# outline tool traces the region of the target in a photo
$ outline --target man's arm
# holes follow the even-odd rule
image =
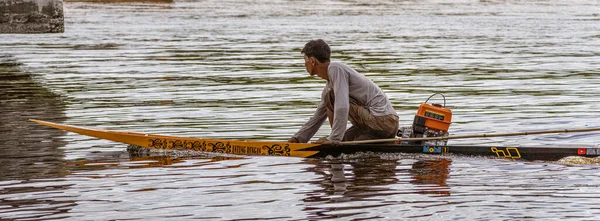
[[[347,124],[350,105],[349,98],[349,86],[348,75],[344,73],[340,67],[333,67],[329,69],[329,79],[333,86],[333,91],[335,96],[334,109],[334,116],[331,133],[329,137],[329,140],[334,143],[338,143],[342,141],[346,130]]]
[[[325,88],[322,94],[321,100],[314,114],[300,129],[292,138],[290,138],[289,142],[294,141],[291,139],[295,138],[297,142],[303,143],[307,143],[314,135],[319,129],[327,117],[327,108],[325,103],[323,97],[327,93],[325,93],[327,88]]]

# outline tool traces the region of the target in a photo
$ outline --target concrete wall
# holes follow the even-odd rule
[[[64,25],[63,2],[62,0],[0,0],[0,33],[60,33],[64,32]]]

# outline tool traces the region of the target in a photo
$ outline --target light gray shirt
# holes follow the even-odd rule
[[[321,100],[314,114],[300,129],[294,136],[300,142],[305,143],[309,141],[319,129],[323,123],[327,118],[327,106],[324,101],[328,91],[333,90],[335,98],[334,109],[334,116],[331,133],[328,139],[334,143],[341,142],[344,136],[346,129],[350,107],[350,97],[354,98],[358,103],[368,109],[372,115],[376,116],[397,115],[393,107],[387,97],[379,87],[370,80],[347,65],[339,62],[330,62],[328,69],[328,80],[321,95]]]

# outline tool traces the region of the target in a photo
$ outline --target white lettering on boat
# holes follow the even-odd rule
[[[595,156],[600,155],[600,148],[587,148],[586,151],[586,155],[591,155]]]

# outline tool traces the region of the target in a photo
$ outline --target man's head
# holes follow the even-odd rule
[[[318,61],[322,63],[329,62],[330,60],[331,51],[329,46],[328,45],[325,41],[321,39],[316,39],[318,40],[312,40],[305,44],[305,45],[301,52],[303,54],[309,58],[314,58],[318,60]]]
[[[307,72],[311,75],[317,75],[322,78],[327,79],[326,73],[319,74],[316,67],[321,65],[321,64],[330,62],[330,57],[331,51],[327,43],[321,39],[316,40],[312,40],[305,44],[305,45],[301,52],[304,56],[305,61],[305,65]]]

